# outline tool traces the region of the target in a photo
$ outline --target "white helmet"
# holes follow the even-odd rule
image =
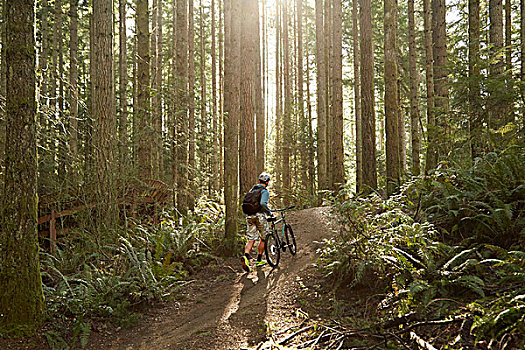
[[[258,179],[262,182],[265,182],[266,183],[270,181],[270,175],[268,173],[264,172],[260,174]]]

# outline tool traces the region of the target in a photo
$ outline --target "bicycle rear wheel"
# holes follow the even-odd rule
[[[266,235],[265,246],[265,252],[267,261],[270,266],[275,267],[279,264],[280,256],[280,255],[279,243],[273,231]]]
[[[295,237],[291,226],[292,225],[286,224],[285,231],[285,236],[287,245],[289,250],[292,255],[295,255],[296,253],[296,249],[297,249]]]

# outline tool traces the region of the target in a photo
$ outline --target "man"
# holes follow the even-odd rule
[[[267,189],[270,179],[270,175],[264,172],[259,175],[259,183],[252,188],[249,193],[245,195],[243,202],[243,210],[245,213],[249,213],[247,217],[247,233],[248,241],[245,247],[245,253],[243,257],[243,268],[246,272],[250,272],[250,253],[254,245],[255,241],[259,238],[258,254],[257,259],[256,266],[261,266],[267,263],[261,258],[264,251],[265,241],[265,236],[268,229],[268,224],[266,216],[273,216],[268,206],[269,192]],[[249,204],[247,206],[247,197],[258,198],[260,194],[260,198],[255,214],[253,211],[246,208]]]

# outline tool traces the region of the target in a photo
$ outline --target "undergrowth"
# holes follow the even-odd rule
[[[104,328],[109,322],[116,326],[127,326],[135,323],[138,314],[133,311],[141,303],[168,299],[176,296],[178,285],[187,278],[189,273],[215,258],[215,242],[222,228],[222,210],[219,204],[209,201],[202,201],[197,204],[196,211],[183,219],[176,219],[168,212],[162,213],[160,223],[140,223],[128,218],[125,225],[115,231],[104,233],[92,232],[88,229],[76,229],[60,240],[55,253],[41,251],[41,264],[45,298],[47,305],[48,328],[45,333],[49,346],[53,349],[66,349],[86,346],[94,325]]]
[[[438,170],[428,176],[413,179],[402,187],[398,195],[383,199],[375,194],[366,197],[348,199],[349,191],[341,193],[334,201],[334,208],[340,220],[340,231],[332,238],[325,241],[321,254],[319,268],[341,288],[369,288],[371,293],[384,295],[377,306],[377,315],[383,319],[393,319],[414,313],[421,320],[442,320],[458,317],[469,320],[468,332],[478,348],[485,348],[489,342],[511,344],[517,348],[524,346],[525,328],[525,158],[523,148],[513,147],[499,154],[491,153],[468,169],[452,168]],[[466,336],[458,329],[451,329],[439,335],[432,334],[433,341],[450,349],[459,348]]]

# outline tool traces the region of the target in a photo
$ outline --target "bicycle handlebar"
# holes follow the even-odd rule
[[[282,212],[292,209],[296,207],[297,206],[293,205],[291,206],[290,206],[286,208],[280,209],[276,209],[270,211],[272,212]]]

